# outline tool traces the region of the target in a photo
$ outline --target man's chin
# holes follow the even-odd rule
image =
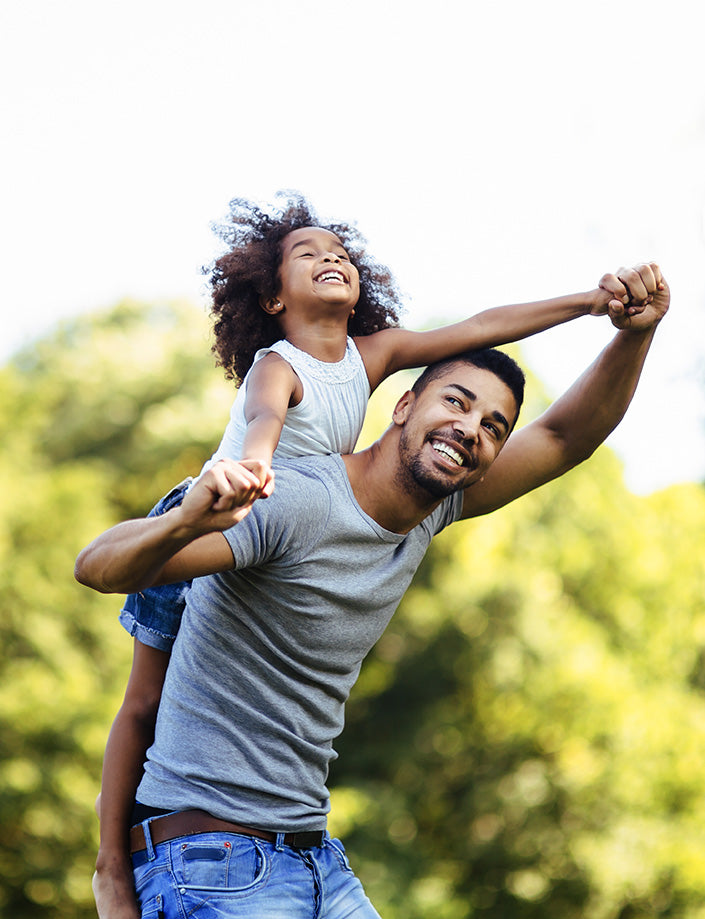
[[[471,482],[472,478],[470,474],[461,477],[447,476],[431,472],[424,468],[412,467],[411,472],[414,482],[434,499],[442,499],[466,488]]]
[[[466,488],[477,478],[476,472],[477,466],[474,456],[469,458],[470,465],[444,470],[441,460],[433,451],[424,451],[412,453],[403,436],[400,445],[400,465],[398,474],[407,488],[424,494],[432,501],[438,501]]]

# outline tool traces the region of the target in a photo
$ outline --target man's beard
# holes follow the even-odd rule
[[[408,440],[403,431],[399,443],[400,463],[397,474],[397,478],[405,487],[415,491],[422,490],[432,499],[441,500],[465,488],[468,480],[451,479],[425,465],[420,452],[412,452],[408,444]],[[476,457],[471,456],[467,466],[462,467],[469,473],[477,468]],[[458,438],[452,438],[445,434],[443,438],[451,441]],[[434,436],[430,436],[427,441],[432,440]]]

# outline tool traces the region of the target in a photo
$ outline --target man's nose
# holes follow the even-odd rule
[[[477,442],[479,434],[480,424],[480,418],[475,416],[473,413],[469,413],[460,418],[456,419],[453,424],[454,431],[465,440],[469,440],[473,443]]]

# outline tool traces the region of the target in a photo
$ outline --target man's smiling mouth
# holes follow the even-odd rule
[[[457,451],[446,442],[438,440],[431,440],[431,446],[435,451],[459,466],[464,466],[464,458],[462,454]]]

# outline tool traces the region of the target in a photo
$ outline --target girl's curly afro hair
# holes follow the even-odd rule
[[[360,295],[348,327],[349,335],[360,336],[398,325],[401,303],[396,284],[388,268],[375,262],[365,251],[366,241],[355,227],[345,223],[321,223],[309,202],[297,192],[278,192],[277,197],[283,199],[281,208],[265,211],[248,199],[236,198],[229,203],[229,216],[225,222],[213,228],[229,249],[203,271],[208,275],[212,291],[211,313],[215,340],[212,349],[227,378],[239,383],[252,365],[255,353],[281,339],[282,333],[277,321],[260,307],[260,299],[269,300],[277,295],[282,254],[281,242],[292,230],[314,226],[329,230],[338,236],[360,275]]]

